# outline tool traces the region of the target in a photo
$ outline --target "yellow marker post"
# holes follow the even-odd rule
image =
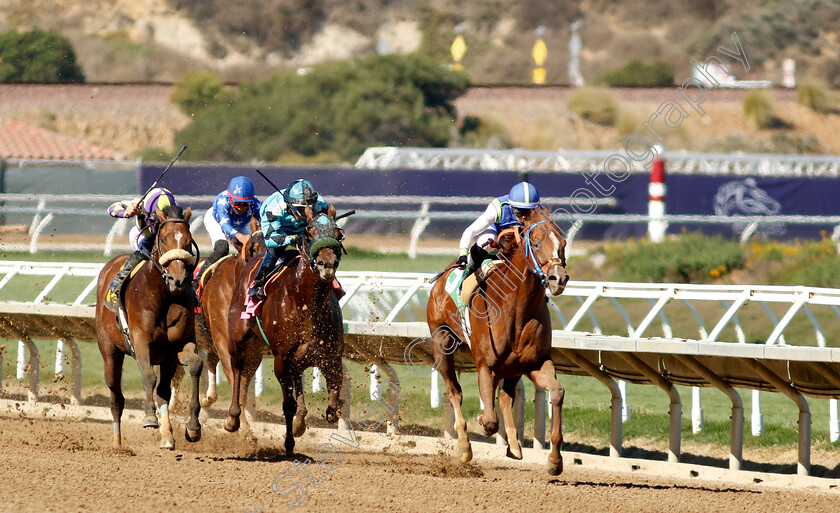
[[[546,79],[546,71],[544,67],[547,56],[547,48],[542,38],[538,38],[532,49],[532,55],[537,67],[534,68],[533,73],[533,84],[544,84]]]
[[[465,54],[467,49],[463,36],[457,35],[450,48],[451,54],[455,63],[454,64],[453,68],[458,71],[462,71],[463,67],[460,62]]]

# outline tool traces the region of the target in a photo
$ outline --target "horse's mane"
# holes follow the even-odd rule
[[[184,219],[183,211],[183,207],[176,205],[166,205],[162,210],[166,217],[179,219]]]

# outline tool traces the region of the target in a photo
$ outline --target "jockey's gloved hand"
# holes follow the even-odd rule
[[[287,237],[286,242],[287,245],[293,245],[297,246],[302,244],[303,240],[302,236],[298,234],[294,234],[296,235],[291,235]]]
[[[461,266],[462,267],[467,265],[468,258],[467,255],[460,255],[457,260],[456,263],[457,266]]]

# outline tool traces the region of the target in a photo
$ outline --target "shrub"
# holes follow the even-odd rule
[[[609,72],[602,75],[596,79],[595,83],[605,83],[612,87],[646,87],[669,86],[674,84],[674,71],[672,67],[666,63],[659,61],[651,63],[647,63],[639,59],[632,59],[623,67]]]
[[[234,95],[224,89],[224,85],[216,74],[211,71],[187,73],[175,82],[175,87],[169,101],[174,104],[184,113],[193,117],[197,112],[214,104],[226,104],[232,101]]]
[[[452,142],[460,147],[475,148],[504,149],[513,148],[513,144],[510,134],[502,123],[492,119],[486,119],[476,116],[465,116],[461,121],[458,131],[458,139]]]
[[[827,89],[825,85],[816,81],[806,81],[798,87],[797,103],[819,113],[825,113],[830,112],[831,108],[830,101]]]
[[[20,33],[15,29],[0,36],[0,82],[33,83],[76,83],[85,81],[84,75],[77,61],[73,47],[68,40],[54,31],[46,31],[36,28],[29,31]]]
[[[613,126],[616,121],[619,109],[617,100],[610,92],[603,88],[588,87],[584,87],[575,90],[569,102],[569,106],[570,110],[582,118],[604,126]]]
[[[654,244],[643,242],[620,249],[608,256],[617,260],[612,280],[638,282],[706,283],[724,276],[733,270],[744,267],[746,259],[745,250],[736,242],[727,240],[720,236],[708,238],[699,232],[684,234],[677,239]]]
[[[774,124],[776,119],[770,95],[762,91],[755,90],[748,92],[744,99],[743,112],[747,119],[760,129],[771,128]]]

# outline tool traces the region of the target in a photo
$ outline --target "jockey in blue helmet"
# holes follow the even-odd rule
[[[213,251],[204,262],[202,269],[206,270],[221,258],[228,254],[229,248],[229,242],[239,247],[248,242],[248,238],[251,233],[250,220],[254,217],[259,215],[260,201],[256,198],[254,184],[250,178],[243,176],[236,176],[230,180],[227,189],[219,193],[214,201],[212,208],[208,209],[204,217],[204,225],[213,243]]]
[[[260,209],[261,226],[268,249],[255,279],[255,283],[249,294],[253,301],[257,301],[265,298],[264,283],[282,255],[282,262],[287,262],[299,253],[297,247],[303,243],[303,232],[306,225],[306,219],[304,213],[306,206],[310,207],[315,215],[326,212],[328,207],[322,196],[318,194],[310,182],[301,178],[291,183],[288,187],[269,196],[262,205]]]
[[[473,273],[489,254],[495,252],[484,248],[491,240],[495,240],[499,233],[504,229],[521,225],[529,218],[540,205],[540,197],[536,188],[528,182],[521,182],[514,185],[508,194],[494,199],[479,218],[466,228],[462,235],[459,245],[459,257],[456,263],[460,266],[467,266],[465,277]]]

